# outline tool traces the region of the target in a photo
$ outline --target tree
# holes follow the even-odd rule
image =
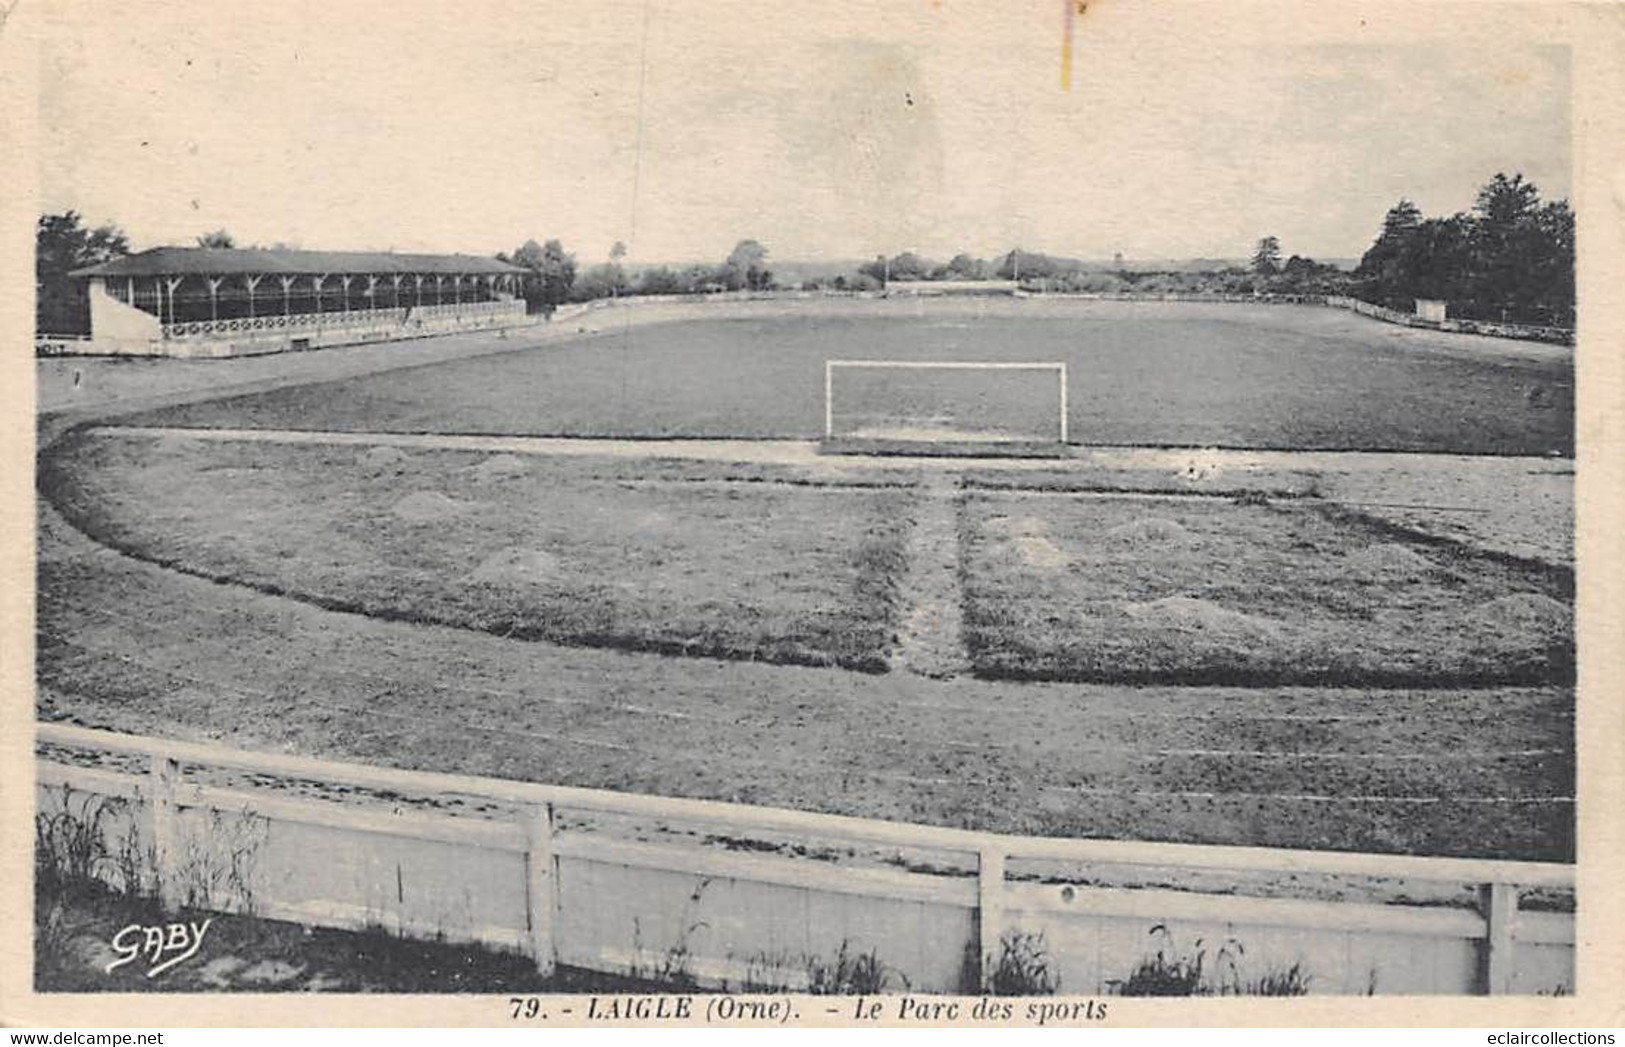
[[[964,280],[983,280],[987,278],[988,272],[988,265],[986,261],[962,252],[956,255],[946,265],[946,271],[950,278]]]
[[[38,219],[36,233],[36,329],[43,333],[89,333],[88,309],[81,282],[67,276],[73,270],[106,262],[129,254],[128,237],[115,225],[108,223],[91,230],[84,229],[80,213],[70,210],[63,214],[46,214]]]
[[[764,267],[769,250],[754,239],[746,239],[738,242],[729,255],[718,275],[722,283],[731,290],[745,289],[764,290],[771,286],[771,272]]]
[[[1257,275],[1268,276],[1279,273],[1281,265],[1281,251],[1279,239],[1274,236],[1265,236],[1258,241],[1252,260],[1252,269]]]
[[[1530,308],[1543,323],[1569,327],[1574,326],[1575,288],[1575,234],[1574,213],[1565,199],[1544,204],[1531,218],[1545,249],[1532,261],[1528,284],[1532,292]]]
[[[1355,274],[1369,287],[1368,294],[1383,302],[1396,303],[1405,296],[1404,280],[1399,269],[1400,261],[1411,249],[1411,242],[1424,219],[1418,207],[1410,200],[1402,198],[1385,214],[1382,228],[1373,244],[1363,255]]]
[[[1388,239],[1401,241],[1419,226],[1423,220],[1423,216],[1419,208],[1410,199],[1402,198],[1385,214],[1382,231],[1379,235],[1379,240]]]
[[[580,274],[572,289],[572,297],[579,301],[584,301],[607,297],[616,297],[627,292],[628,286],[624,270],[619,265],[612,263],[603,263],[591,267]]]
[[[904,251],[893,257],[889,264],[889,275],[891,280],[915,281],[923,279],[926,274],[928,266],[914,251]]]
[[[1296,294],[1320,294],[1337,293],[1342,287],[1345,277],[1335,266],[1319,263],[1312,259],[1294,254],[1284,264],[1279,275],[1271,284],[1271,289]]]
[[[1574,218],[1565,200],[1542,204],[1537,187],[1518,174],[1500,173],[1478,190],[1471,212],[1425,220],[1415,205],[1404,199],[1389,210],[1376,241],[1366,252],[1355,275],[1362,281],[1361,296],[1404,310],[1417,298],[1444,299],[1455,316],[1482,319],[1511,319],[1568,326],[1573,322],[1574,290]]]
[[[609,253],[608,277],[611,297],[616,297],[628,289],[629,285],[620,261],[627,255],[627,247],[623,241],[617,240],[612,246]]]
[[[231,249],[237,247],[234,238],[224,227],[196,237],[197,246],[202,248]]]
[[[1022,281],[1033,279],[1044,279],[1056,276],[1069,267],[1064,261],[1049,256],[1015,249],[1004,256],[995,274],[1001,279]]]
[[[1551,249],[1536,219],[1540,206],[1538,188],[1518,174],[1510,177],[1499,171],[1477,194],[1473,211],[1476,221],[1472,264],[1476,277],[1474,289],[1482,310],[1492,317],[1503,316],[1510,311],[1523,311],[1537,294],[1530,286],[1529,276]]]
[[[1531,216],[1539,204],[1539,193],[1535,184],[1525,181],[1521,173],[1509,177],[1499,171],[1477,194],[1474,210],[1484,225],[1493,228],[1509,229]]]
[[[576,261],[573,255],[566,253],[558,239],[551,239],[539,246],[534,240],[528,240],[514,252],[511,263],[527,270],[522,283],[524,296],[529,310],[550,316],[559,305],[569,300],[576,277]]]
[[[681,277],[666,266],[656,266],[645,269],[640,273],[637,285],[637,293],[641,295],[667,295],[684,293],[693,289],[685,288]]]

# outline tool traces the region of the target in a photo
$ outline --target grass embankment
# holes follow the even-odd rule
[[[990,678],[1261,685],[1295,683],[1353,686],[1468,686],[1517,683],[1566,683],[1573,679],[1572,573],[1416,537],[1325,506],[1186,498],[1052,498],[978,492],[966,496],[961,517],[966,639],[977,674]]]
[[[380,618],[458,626],[506,637],[672,654],[885,671],[897,617],[896,579],[903,562],[910,492],[884,477],[827,489],[763,482],[762,470],[718,466],[548,460],[464,452],[212,442],[74,434],[45,456],[41,486],[70,520],[96,539],[135,556],[203,577]]]

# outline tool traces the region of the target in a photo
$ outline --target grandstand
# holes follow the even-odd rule
[[[523,323],[526,307],[518,294],[521,269],[495,259],[473,256],[288,250],[160,247],[73,272],[87,283],[90,337],[56,342],[54,351],[80,354],[224,357],[407,338]]]

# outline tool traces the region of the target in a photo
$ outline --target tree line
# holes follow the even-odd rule
[[[765,291],[780,287],[767,265],[768,249],[753,238],[739,241],[725,260],[718,264],[658,265],[644,267],[632,275],[622,261],[628,252],[623,242],[617,241],[611,248],[606,261],[580,270],[575,254],[568,253],[557,238],[539,244],[532,238],[511,253],[498,253],[495,258],[526,270],[520,289],[530,311],[550,315],[561,304],[636,295],[674,295],[746,290]]]
[[[1358,298],[1397,308],[1408,308],[1415,298],[1446,300],[1452,316],[1573,327],[1575,306],[1575,218],[1566,200],[1543,202],[1536,186],[1521,176],[1498,173],[1478,193],[1472,209],[1445,217],[1425,218],[1413,202],[1403,198],[1388,211],[1376,240],[1364,255],[1355,275]]]
[[[989,259],[962,252],[941,263],[910,251],[878,256],[849,270],[808,278],[794,285],[804,291],[864,292],[880,290],[897,281],[1013,281],[1037,291],[1098,293],[1339,294],[1409,312],[1416,298],[1444,299],[1454,317],[1574,326],[1574,216],[1566,200],[1542,201],[1537,187],[1519,175],[1497,174],[1480,189],[1471,210],[1429,219],[1409,199],[1400,199],[1385,215],[1375,240],[1352,272],[1293,253],[1283,261],[1280,240],[1268,235],[1257,241],[1250,263],[1176,269],[1130,268],[1119,254],[1110,265],[1017,249]],[[520,286],[530,311],[549,315],[563,303],[639,295],[678,295],[783,289],[768,263],[769,249],[756,239],[741,239],[722,262],[627,268],[625,243],[614,243],[602,262],[583,267],[558,239],[532,240],[494,257],[526,270]],[[89,229],[77,211],[39,217],[36,256],[37,330],[46,333],[85,333],[89,325],[83,290],[67,273],[130,253],[129,238],[111,222]],[[198,247],[235,247],[237,242],[221,228],[197,237]]]
[[[1375,240],[1352,272],[1296,253],[1285,259],[1277,236],[1260,237],[1248,265],[1214,265],[1203,268],[1165,269],[1128,268],[1119,254],[1110,265],[1016,249],[991,260],[962,253],[943,264],[906,252],[864,263],[852,277],[838,276],[824,285],[839,289],[876,289],[893,280],[1015,280],[1031,290],[1094,293],[1170,293],[1343,295],[1409,312],[1418,298],[1446,300],[1452,317],[1573,327],[1575,302],[1575,219],[1567,200],[1542,202],[1537,187],[1519,174],[1498,173],[1478,191],[1472,210],[1428,219],[1406,198],[1388,210]]]

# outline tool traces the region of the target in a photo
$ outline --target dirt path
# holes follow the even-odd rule
[[[893,659],[894,666],[933,679],[950,679],[970,669],[961,638],[962,616],[957,515],[959,488],[955,477],[940,470],[924,473],[922,488],[915,505],[915,525],[909,539],[908,569],[901,582],[901,597],[905,610]]]

